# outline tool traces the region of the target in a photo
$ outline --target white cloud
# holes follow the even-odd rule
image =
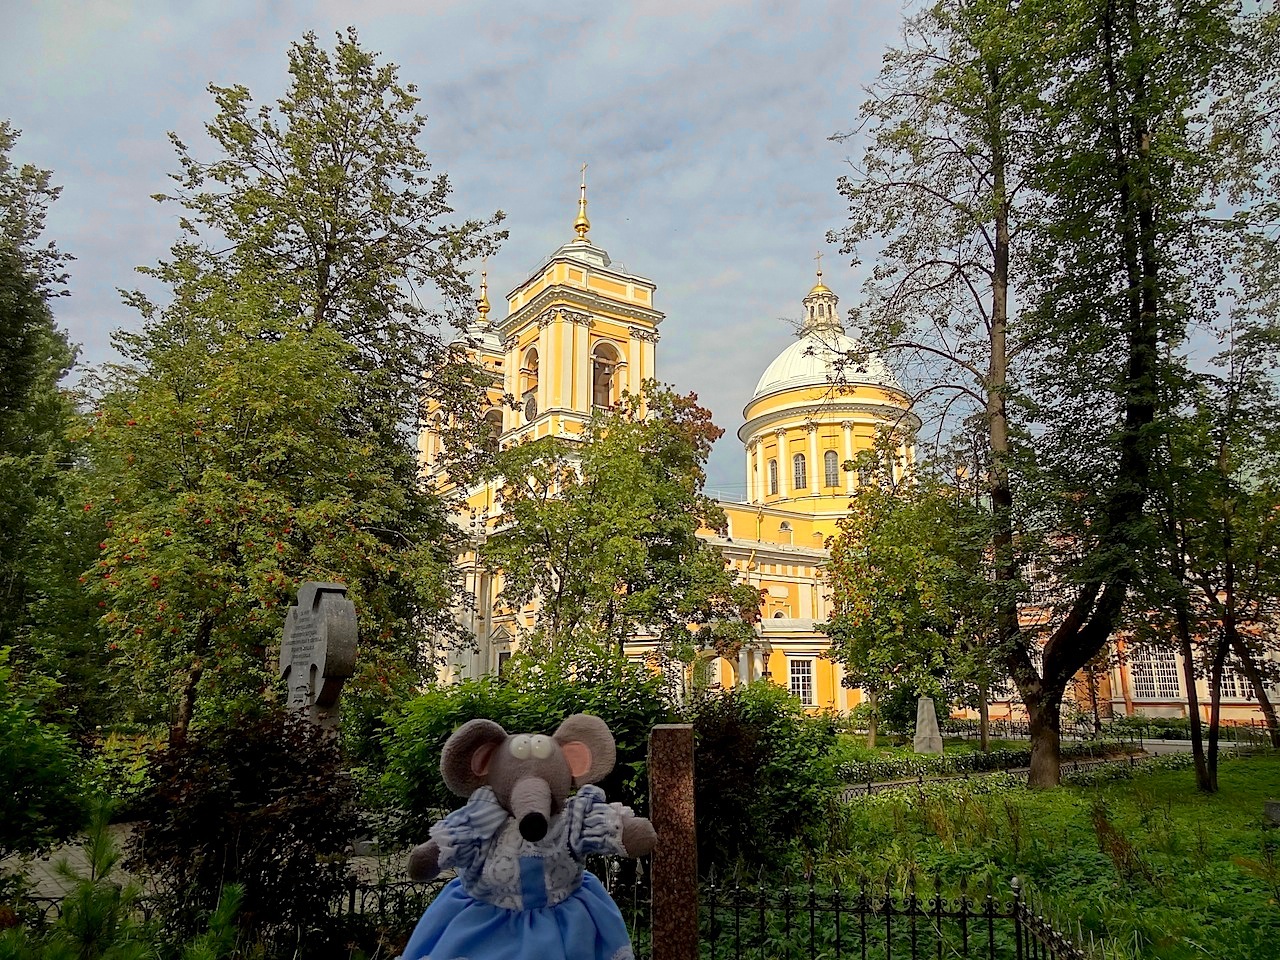
[[[138,321],[118,304],[115,287],[134,285],[133,266],[159,258],[175,236],[172,212],[150,200],[175,165],[164,133],[174,128],[196,148],[212,108],[206,84],[244,83],[263,102],[283,92],[286,44],[312,29],[324,39],[354,20],[365,44],[399,65],[402,80],[418,84],[429,121],[424,138],[437,169],[451,175],[459,217],[505,209],[512,238],[490,268],[491,290],[504,293],[571,233],[579,162],[588,160],[593,237],[618,261],[658,282],[658,306],[669,314],[659,352],[659,375],[685,390],[696,390],[727,432],[713,456],[712,479],[719,487],[742,483],[741,451],[734,436],[743,406],[763,368],[788,342],[790,330],[780,317],[798,314],[824,234],[846,215],[834,188],[845,150],[825,137],[850,125],[885,44],[897,35],[897,6],[804,2],[743,4],[737,0],[625,3],[565,8],[539,3],[403,0],[347,3],[67,3],[30,4],[13,18],[14,54],[0,64],[0,80],[23,135],[20,158],[52,168],[66,190],[50,221],[50,234],[75,255],[72,297],[56,306],[90,363],[109,358],[108,330]],[[829,250],[826,277],[847,303],[856,297],[858,278]]]

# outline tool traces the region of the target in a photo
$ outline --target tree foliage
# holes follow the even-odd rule
[[[458,422],[483,412],[476,397],[459,386],[473,381],[472,369],[443,347],[441,327],[468,293],[461,262],[493,248],[497,219],[448,224],[448,179],[433,175],[418,141],[424,123],[413,91],[347,30],[330,53],[310,34],[289,49],[290,87],[276,105],[256,107],[246,88],[210,86],[218,111],[206,129],[220,156],[205,163],[174,135],[180,166],[176,193],[158,198],[180,204],[182,235],[165,261],[142,272],[167,286],[170,301],[161,308],[139,291],[127,296],[146,320],[141,331],[116,336],[125,362],[109,367],[79,438],[90,466],[81,509],[103,516],[100,556],[83,576],[144,713],[170,721],[180,740],[200,706],[225,707],[239,694],[259,695],[268,682],[285,607],[304,578],[348,583],[361,620],[362,645],[414,662],[424,630],[443,623],[453,592],[452,539],[443,504],[418,483],[415,441],[424,381],[446,383]],[[428,284],[444,299],[438,310],[424,304]]]
[[[151,790],[141,804],[141,820],[130,840],[129,866],[146,869],[171,899],[170,927],[184,938],[198,934],[230,884],[242,891],[236,921],[244,943],[266,943],[269,955],[318,955],[333,937],[329,906],[344,891],[347,872],[346,850],[357,830],[354,785],[346,773],[336,740],[298,716],[278,708],[240,716],[237,722],[203,730],[200,735],[156,757]]]
[[[49,205],[57,198],[60,189],[52,185],[50,172],[30,165],[17,166],[10,157],[19,135],[7,122],[0,122],[0,487],[6,492],[0,503],[0,644],[12,643],[20,630],[24,632],[29,619],[27,609],[39,593],[27,571],[43,545],[33,534],[33,521],[56,497],[67,467],[67,451],[63,435],[73,412],[71,402],[59,385],[74,362],[75,351],[55,322],[50,302],[64,291],[66,258],[52,242],[40,244]]]
[[[502,576],[501,604],[514,611],[537,598],[537,631],[551,647],[585,639],[616,646],[637,635],[651,634],[668,648],[693,641],[690,625],[711,627],[718,622],[753,622],[758,615],[759,595],[755,589],[737,582],[718,551],[698,536],[700,530],[723,531],[724,514],[704,491],[706,457],[720,432],[693,395],[680,396],[649,381],[641,396],[625,395],[617,409],[595,412],[580,438],[547,438],[510,447],[495,458],[494,469],[501,479],[501,520],[481,548],[481,562]]]
[[[1146,510],[1165,411],[1159,402],[1171,352],[1184,349],[1188,319],[1212,305],[1227,273],[1227,229],[1205,213],[1218,197],[1256,197],[1264,108],[1251,55],[1260,20],[1224,2],[1183,9],[1159,0],[1118,5],[1102,0],[1022,4],[941,0],[910,21],[903,48],[892,51],[864,109],[864,155],[840,187],[851,203],[851,225],[840,235],[847,252],[870,240],[884,243],[884,256],[870,280],[865,315],[879,347],[935,361],[945,375],[921,392],[946,396],[943,414],[956,409],[980,418],[992,515],[993,595],[1009,668],[1028,710],[1035,746],[1031,780],[1039,786],[1057,782],[1060,702],[1072,677],[1106,645],[1130,593],[1149,574],[1154,536]],[[1041,668],[1036,661],[1044,614],[1048,615]],[[1028,571],[1051,582],[1050,591],[1038,590]]]
[[[914,695],[976,702],[994,682],[1004,678],[991,589],[990,514],[966,497],[963,487],[916,469],[895,483],[890,476],[863,468],[862,481],[833,540],[827,574],[831,588],[832,618],[820,627],[831,636],[831,656],[843,664],[848,681],[877,697],[904,687]]]
[[[32,853],[64,838],[83,824],[86,816],[82,763],[71,740],[61,730],[40,720],[40,700],[49,694],[50,681],[20,681],[15,675],[8,648],[0,648],[0,778],[6,786],[0,793],[0,860],[14,853]]]

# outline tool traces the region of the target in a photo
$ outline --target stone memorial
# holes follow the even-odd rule
[[[914,752],[918,754],[943,754],[943,749],[942,737],[936,714],[935,704],[931,697],[919,697],[917,707],[917,718],[914,742]]]
[[[347,597],[346,585],[307,581],[299,587],[297,604],[287,610],[279,661],[280,676],[286,683],[289,709],[305,713],[312,722],[326,729],[336,729],[341,686],[354,670],[358,630],[354,604]]]

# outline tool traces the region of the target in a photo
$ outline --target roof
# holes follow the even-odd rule
[[[829,328],[821,331],[811,330],[782,351],[763,373],[753,394],[753,399],[787,390],[809,387],[828,387],[834,385],[870,384],[901,390],[901,386],[885,362],[876,354],[868,354],[860,363],[852,359],[866,349],[862,343],[847,335]]]

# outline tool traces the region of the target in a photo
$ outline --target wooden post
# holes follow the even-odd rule
[[[688,724],[656,725],[651,732],[649,744],[650,816],[658,837],[651,867],[652,904],[652,960],[698,960],[698,905],[696,836],[694,814],[694,756],[693,727]]]

